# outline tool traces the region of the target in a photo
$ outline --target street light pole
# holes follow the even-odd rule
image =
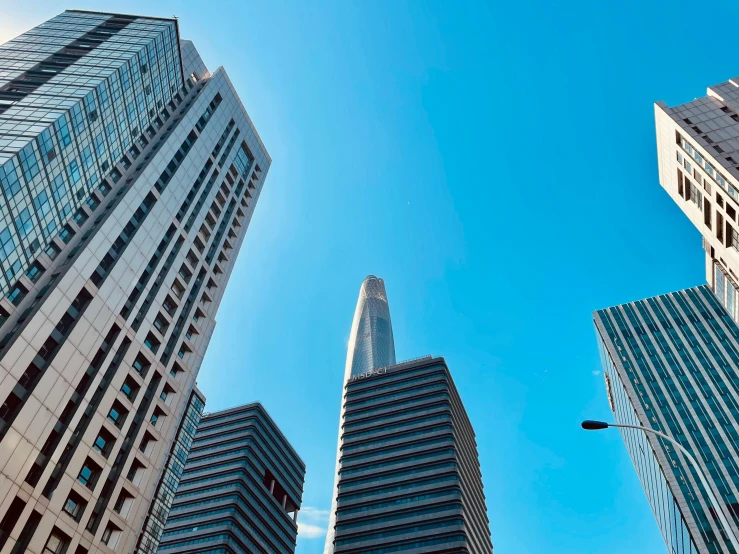
[[[582,421],[582,428],[586,430],[599,430],[611,427],[636,429],[656,435],[670,442],[688,459],[695,469],[697,474],[722,525],[736,553],[739,554],[739,541],[735,535],[723,511],[722,506],[714,494],[713,490],[698,463],[689,451],[673,438],[659,431],[649,428],[637,425],[608,423],[600,421],[588,420]]]

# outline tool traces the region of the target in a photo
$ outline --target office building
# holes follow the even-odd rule
[[[705,253],[707,282],[735,321],[739,321],[739,190],[739,77],[708,88],[706,96],[672,108],[661,102],[656,103],[655,111],[660,183],[700,232]]]
[[[344,383],[335,486],[325,549],[325,553],[444,552],[492,553],[492,547],[474,432],[444,360],[430,356],[396,364],[386,293],[382,281],[369,276],[362,285],[349,344]],[[370,358],[368,352],[381,353]]]
[[[180,40],[177,19],[68,10],[0,47],[0,290],[0,552],[150,552],[155,528],[149,509],[164,477],[171,474],[172,448],[183,417],[188,417],[196,377],[215,325],[215,316],[271,162],[224,69],[208,70],[191,42]]]
[[[179,554],[207,552],[269,554],[293,554],[296,546],[298,512],[300,508],[305,472],[305,466],[261,404],[255,403],[206,415],[202,419],[190,451],[159,547],[159,553],[175,552]]]
[[[735,534],[739,533],[739,357],[739,328],[707,286],[702,286],[597,311],[594,317],[609,402],[617,422],[652,428],[674,438],[694,456],[713,487]],[[622,434],[670,554],[716,554],[734,552],[691,463],[671,445],[653,434],[631,429],[621,429]]]
[[[136,546],[135,554],[152,554],[157,551],[160,539],[178,486],[186,463],[190,448],[201,419],[205,404],[205,398],[196,386],[192,392],[183,417],[182,417],[173,443],[147,514],[144,525]]]

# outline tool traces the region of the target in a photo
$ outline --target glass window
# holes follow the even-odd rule
[[[119,421],[121,417],[121,414],[117,411],[115,407],[112,407],[108,415],[108,418],[115,423],[118,424]]]
[[[82,152],[82,163],[85,169],[89,169],[94,164],[95,160],[90,146],[86,146]]]
[[[48,238],[53,234],[57,227],[57,222],[53,220],[48,223],[48,225],[44,228],[43,233],[46,238]]]
[[[51,206],[49,202],[48,195],[46,191],[42,191],[34,198],[33,202],[39,217],[42,217],[49,213],[51,209]]]
[[[16,227],[19,234],[21,238],[25,237],[33,228],[33,223],[29,209],[25,208],[15,220]]]
[[[64,179],[63,175],[58,175],[53,179],[52,184],[52,193],[54,198],[58,203],[65,199],[68,191]]]
[[[11,197],[18,193],[21,187],[17,172],[17,167],[15,161],[12,159],[2,167],[0,167],[0,182],[7,197]]]
[[[38,161],[33,147],[33,143],[30,143],[22,149],[19,155],[24,176],[27,182],[30,182],[39,172]]]
[[[57,132],[59,142],[63,148],[71,143],[71,136],[69,126],[67,120],[66,113],[55,122],[54,126]]]
[[[46,129],[39,135],[38,142],[39,148],[43,162],[46,163],[54,159],[56,155],[54,141],[51,129]]]
[[[81,177],[80,169],[76,159],[71,161],[67,167],[67,174],[71,184],[71,187],[75,185],[80,181]]]
[[[14,250],[15,246],[11,233],[7,227],[0,232],[0,261],[4,261]]]
[[[82,113],[79,102],[71,108],[70,112],[75,130],[78,134],[85,130],[85,119]]]
[[[49,537],[43,550],[43,554],[60,554],[65,551],[68,545],[68,539],[63,535],[55,528]]]

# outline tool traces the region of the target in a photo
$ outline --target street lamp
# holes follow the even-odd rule
[[[722,506],[717,499],[702,470],[695,459],[690,452],[674,439],[662,432],[646,427],[635,425],[610,423],[594,420],[584,420],[581,425],[584,430],[601,430],[611,427],[636,429],[656,435],[668,441],[686,457],[694,467],[716,513],[735,551],[739,554],[739,542],[723,512]]]

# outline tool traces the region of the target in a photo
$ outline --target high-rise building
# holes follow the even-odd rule
[[[739,186],[739,77],[708,88],[707,96],[670,108],[663,102],[656,103],[655,110],[660,183],[703,236],[702,242],[706,255],[706,275],[708,283],[734,320],[739,322]]]
[[[617,422],[652,428],[674,438],[694,456],[711,485],[735,534],[739,532],[739,328],[708,287],[702,286],[597,311],[594,317],[609,402]],[[670,554],[714,554],[734,552],[692,465],[674,446],[652,434],[632,429],[621,429],[622,434]]]
[[[187,417],[195,380],[215,325],[214,319],[271,161],[223,68],[209,72],[191,42],[180,40],[177,19],[72,11],[63,13],[0,47],[0,267],[0,549],[4,552],[130,552],[151,547],[150,504],[159,490],[157,510],[167,504],[160,478],[177,471],[170,454],[182,417]]]
[[[349,343],[342,403],[335,486],[325,549],[325,553],[446,552],[492,553],[492,547],[474,433],[444,359],[427,357],[396,364],[386,293],[382,281],[369,276],[362,285]]]
[[[135,554],[152,554],[157,551],[159,543],[169,512],[186,463],[190,448],[201,419],[205,404],[205,398],[196,386],[185,408],[185,413],[180,419],[179,426],[167,460],[157,486],[155,495],[149,507],[144,526],[137,543]]]
[[[258,554],[293,554],[296,546],[298,512],[300,508],[305,471],[305,465],[261,405],[255,403],[206,415],[202,419],[190,451],[159,547],[159,552],[195,553],[210,552],[246,552]]]

